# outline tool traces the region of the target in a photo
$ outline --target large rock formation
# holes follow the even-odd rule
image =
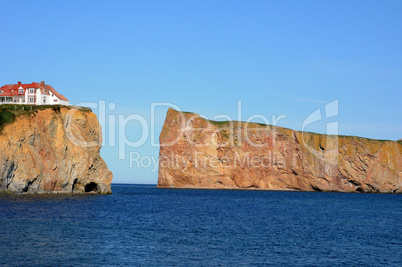
[[[333,136],[302,132],[274,126],[241,122],[217,122],[205,120],[196,114],[180,112],[169,109],[160,137],[160,159],[158,187],[189,188],[253,189],[295,190],[312,191],[367,192],[402,193],[400,177],[402,173],[402,142],[376,140],[347,136]]]
[[[0,121],[5,118],[12,121],[5,125],[1,125],[0,142],[0,191],[6,191],[18,193],[53,193],[57,192],[68,193],[81,193],[85,192],[104,193],[111,193],[111,187],[112,175],[99,153],[102,141],[100,127],[95,114],[88,109],[72,107],[36,107],[32,110],[26,106],[19,106],[13,110],[11,105],[6,108],[2,106],[0,114]]]

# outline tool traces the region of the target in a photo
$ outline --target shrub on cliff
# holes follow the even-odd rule
[[[4,110],[0,112],[0,133],[3,128],[5,124],[14,122],[15,121],[15,117],[14,113],[11,112],[7,110]]]

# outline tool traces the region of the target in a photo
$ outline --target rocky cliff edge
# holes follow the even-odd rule
[[[56,106],[44,107],[36,107],[7,105],[1,105],[0,110],[0,191],[20,193],[82,193],[86,192],[99,193],[111,193],[111,187],[112,175],[99,153],[101,147],[102,139],[100,128],[96,115],[89,110],[84,108]]]
[[[169,108],[160,137],[160,150],[158,187],[181,188],[251,189],[358,192],[402,193],[400,177],[402,173],[402,145],[400,141],[375,140],[349,136],[334,136],[303,132],[263,124],[239,122],[219,122],[206,120],[193,113],[179,112]]]

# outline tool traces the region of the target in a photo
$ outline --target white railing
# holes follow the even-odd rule
[[[12,104],[15,103],[11,100],[0,100],[0,104]]]

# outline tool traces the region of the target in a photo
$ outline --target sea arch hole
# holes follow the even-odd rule
[[[99,191],[99,187],[97,183],[93,182],[86,184],[85,187],[85,192],[97,192]]]

